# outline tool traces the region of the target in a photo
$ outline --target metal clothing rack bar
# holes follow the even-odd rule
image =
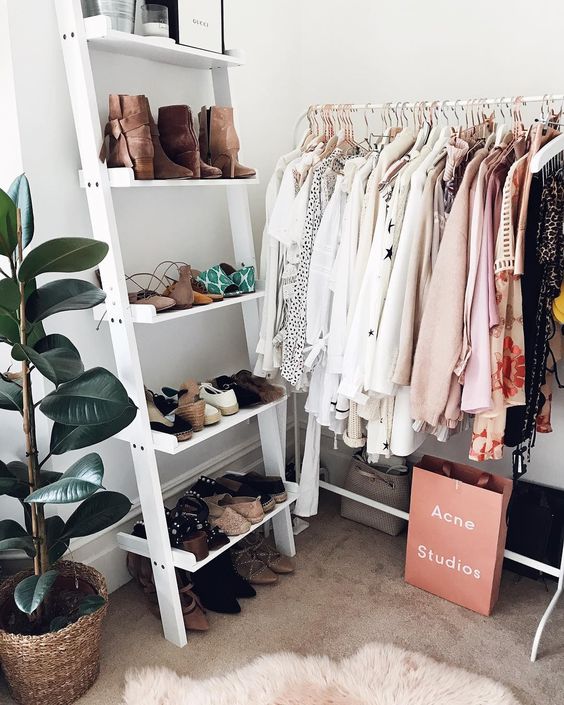
[[[450,108],[467,107],[493,106],[521,107],[531,103],[560,103],[564,107],[564,94],[547,94],[535,96],[517,96],[490,98],[458,99],[414,101],[393,101],[384,103],[334,104],[319,104],[311,106],[300,114],[296,121],[293,132],[294,144],[298,143],[297,131],[304,119],[313,112],[325,110],[337,110],[348,109],[352,111],[371,110],[401,110],[422,107]],[[536,662],[540,641],[545,627],[564,590],[564,545],[560,562],[556,567],[508,550],[504,550],[504,557],[516,562],[557,578],[557,589],[538,624],[533,641],[530,658],[532,662]],[[318,487],[409,521],[409,514],[395,508],[357,494],[320,479]],[[295,433],[295,456],[296,468],[300,467],[301,453],[301,436],[297,413],[297,394],[294,394]]]

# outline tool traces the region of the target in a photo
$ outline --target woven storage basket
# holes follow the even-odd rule
[[[356,454],[351,460],[347,474],[344,487],[351,492],[401,510],[408,511],[410,499],[411,473],[407,472],[400,474],[389,474],[390,466],[384,465],[372,465],[365,462]],[[407,526],[408,521],[343,496],[341,503],[341,516],[371,527],[394,536],[399,535]]]
[[[191,402],[184,404],[180,403],[175,413],[182,419],[191,423],[194,431],[195,432],[201,431],[204,427],[205,415],[205,406],[206,402],[203,400],[198,400],[200,401]]]
[[[0,657],[2,668],[14,700],[23,705],[68,705],[79,699],[95,682],[99,673],[100,651],[99,653],[102,623],[107,611],[107,603],[93,614],[82,617],[78,621],[59,631],[38,636],[27,636],[8,633],[0,629]],[[108,594],[105,580],[101,573],[92,568],[79,563],[59,562],[56,567],[61,576],[77,578],[86,582],[100,595],[107,600]],[[5,580],[0,586],[0,607],[12,597],[16,585],[33,571],[23,571]]]

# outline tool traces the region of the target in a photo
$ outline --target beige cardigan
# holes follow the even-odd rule
[[[452,388],[458,381],[453,373],[462,349],[464,301],[467,276],[467,244],[472,202],[472,186],[481,163],[488,153],[488,149],[479,149],[467,167],[444,231],[443,237],[429,287],[414,357],[411,384],[411,409],[413,419],[417,422],[424,422],[433,427],[445,422],[445,411],[450,400],[451,405],[456,392]]]

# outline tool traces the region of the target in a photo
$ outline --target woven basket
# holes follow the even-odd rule
[[[180,403],[175,413],[182,419],[191,423],[194,431],[195,432],[201,431],[204,427],[205,415],[205,407],[206,403],[204,399],[199,401],[191,402],[184,404]]]
[[[107,603],[93,614],[82,617],[78,621],[59,631],[38,636],[28,636],[8,633],[0,629],[0,658],[4,674],[14,700],[22,705],[68,705],[79,699],[95,682],[99,674],[100,654],[99,650],[102,625],[107,609]],[[59,562],[56,566],[61,576],[77,578],[89,584],[96,592],[107,600],[108,594],[104,576],[92,568],[75,562]],[[0,607],[12,598],[16,585],[33,571],[23,571],[5,580],[0,586]]]

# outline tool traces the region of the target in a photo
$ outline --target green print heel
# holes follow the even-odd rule
[[[226,263],[221,263],[220,266],[223,271],[229,276],[238,289],[240,294],[254,293],[256,280],[255,275],[255,269],[253,266],[243,267],[239,270]]]

